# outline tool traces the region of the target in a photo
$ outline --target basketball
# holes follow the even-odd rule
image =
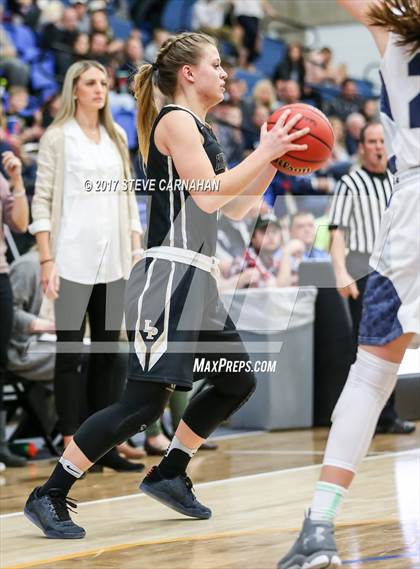
[[[298,112],[303,115],[297,124],[293,127],[292,131],[300,130],[306,127],[310,127],[310,132],[301,138],[297,139],[294,143],[299,144],[308,144],[307,151],[288,153],[272,162],[279,171],[292,176],[300,176],[307,175],[318,170],[323,167],[331,155],[334,143],[334,135],[332,127],[327,117],[320,111],[316,108],[310,105],[301,103],[286,105],[277,110],[269,117],[267,125],[268,131],[274,126],[281,115],[288,109],[292,111],[287,118],[286,123]]]

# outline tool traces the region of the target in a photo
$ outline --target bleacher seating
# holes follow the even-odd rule
[[[128,146],[130,150],[136,149],[137,145],[137,138],[136,119],[136,115],[135,110],[119,109],[114,109],[113,112],[113,117],[116,122],[124,129],[127,135],[128,141]]]
[[[110,26],[113,31],[115,38],[120,39],[125,41],[129,36],[133,28],[133,26],[131,22],[114,15],[109,16],[109,22]]]
[[[14,24],[6,21],[3,25],[10,37],[21,59],[27,63],[30,63],[40,57],[40,50],[37,45],[37,41],[35,33],[28,26]]]
[[[262,49],[260,55],[255,62],[256,68],[269,77],[271,77],[276,67],[284,58],[286,54],[287,48],[286,44],[281,40],[273,39],[268,37],[264,37],[262,43]]]
[[[246,71],[239,68],[235,70],[234,79],[242,80],[246,83],[248,88],[247,95],[250,95],[253,89],[257,82],[261,80],[266,79],[265,75],[259,71],[253,72]]]
[[[192,11],[194,0],[168,0],[163,13],[161,23],[162,27],[172,32],[177,32],[181,30],[191,30],[192,20]]]

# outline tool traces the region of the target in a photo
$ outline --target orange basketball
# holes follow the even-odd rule
[[[328,119],[323,113],[313,106],[301,103],[286,105],[278,109],[269,117],[267,125],[268,130],[272,129],[284,111],[289,109],[293,112],[287,117],[286,124],[297,112],[303,115],[297,124],[293,127],[292,131],[300,130],[306,127],[310,127],[310,132],[306,135],[294,141],[295,144],[307,144],[308,147],[306,151],[287,153],[271,163],[280,171],[291,176],[300,176],[309,174],[321,168],[327,162],[331,155],[334,143],[334,135],[332,127]]]

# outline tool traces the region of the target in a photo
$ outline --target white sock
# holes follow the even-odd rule
[[[310,519],[317,521],[333,521],[336,516],[342,500],[347,491],[345,488],[335,484],[319,481],[316,485],[315,491],[309,515]]]
[[[166,457],[170,452],[170,451],[174,449],[178,449],[184,452],[192,458],[196,453],[198,449],[199,448],[192,449],[187,447],[175,436],[174,436],[166,452]]]
[[[62,456],[59,460],[64,470],[73,476],[78,479],[85,473],[75,465],[73,463]]]

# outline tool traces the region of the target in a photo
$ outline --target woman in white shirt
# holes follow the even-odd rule
[[[42,287],[48,297],[55,299],[55,312],[58,343],[55,370],[55,394],[60,430],[67,446],[81,421],[81,404],[84,398],[80,371],[82,346],[87,314],[89,320],[92,349],[89,357],[87,395],[89,411],[94,412],[112,403],[116,397],[113,377],[117,354],[117,347],[123,312],[124,287],[132,265],[141,256],[140,241],[141,229],[134,192],[129,190],[130,164],[125,133],[112,119],[108,102],[108,80],[105,68],[97,62],[84,60],[74,64],[67,70],[62,93],[62,107],[41,141],[35,193],[32,208],[34,222],[30,228],[36,236],[40,254]],[[103,463],[116,469],[139,468],[120,458],[114,449]]]

